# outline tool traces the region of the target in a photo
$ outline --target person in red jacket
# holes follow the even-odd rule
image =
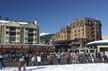
[[[71,62],[71,54],[69,53],[68,52],[66,56],[67,64],[70,64]]]
[[[80,63],[80,53],[77,53],[77,63]]]
[[[53,58],[54,58],[52,54],[49,56],[49,64],[51,64],[52,66],[53,62]]]

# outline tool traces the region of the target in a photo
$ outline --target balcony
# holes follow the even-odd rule
[[[16,32],[9,32],[9,35],[12,36],[16,36]]]
[[[31,37],[32,36],[33,38],[34,34],[32,33],[30,34],[29,32],[28,37]]]
[[[10,30],[16,30],[16,27],[10,27]]]
[[[11,30],[8,32],[16,32],[16,30]]]
[[[35,32],[31,31],[33,32],[28,32],[28,34],[33,34]]]
[[[16,40],[16,36],[10,36],[9,39],[9,41],[15,41]]]

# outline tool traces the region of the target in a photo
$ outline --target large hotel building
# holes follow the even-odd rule
[[[19,52],[24,53],[38,53],[36,54],[43,52],[41,53],[45,52],[44,53],[52,51],[54,51],[54,49],[52,47],[54,46],[45,44],[40,44],[39,28],[38,21],[36,20],[32,22],[22,22],[18,21],[4,20],[0,20],[0,52],[7,53],[14,52],[14,53],[16,52],[21,53]]]
[[[1,45],[12,44],[35,44],[39,43],[39,27],[37,21],[31,22],[24,22],[12,21],[0,20],[0,43]]]
[[[71,44],[69,45],[76,44],[82,44],[82,45],[87,42],[98,40],[101,40],[102,39],[101,30],[101,25],[102,25],[100,20],[92,18],[84,17],[86,18],[77,19],[72,22],[67,26],[64,27],[60,29],[60,31],[56,33],[55,37],[55,41],[56,43],[61,42],[71,41]]]

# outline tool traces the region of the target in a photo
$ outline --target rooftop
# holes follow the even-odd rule
[[[24,21],[25,22],[21,21],[9,20],[0,20],[0,24],[4,24],[8,23],[12,21],[14,21],[20,24],[27,24],[32,23],[34,22],[26,22]],[[36,24],[37,24],[37,20],[35,20],[34,23]]]
[[[100,45],[103,44],[101,45],[107,44],[108,46],[108,40],[97,40],[99,41],[95,41],[87,43],[86,45]]]

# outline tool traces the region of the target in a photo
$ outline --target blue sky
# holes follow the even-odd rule
[[[97,18],[102,21],[102,34],[104,35],[108,34],[107,29],[108,31],[108,0],[0,0],[0,16],[5,17],[10,17],[8,18],[17,20],[26,21],[33,21],[37,18],[39,22],[40,30],[40,32],[53,33],[57,32],[61,29],[60,28],[67,25],[72,21],[77,18],[86,17]]]

